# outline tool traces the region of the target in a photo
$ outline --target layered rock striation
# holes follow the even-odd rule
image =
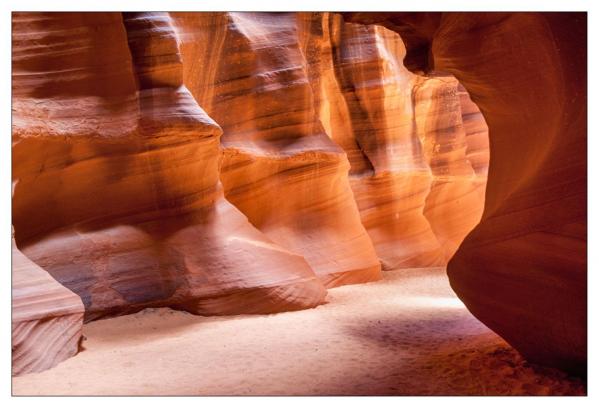
[[[62,286],[44,270],[30,260],[18,250],[13,238],[12,248],[12,374],[17,375],[25,373],[42,371],[52,367],[59,362],[76,354],[83,324],[84,307],[79,296]]]
[[[412,74],[401,65],[406,50],[398,35],[382,27],[344,23],[342,16],[326,13],[172,13],[183,53],[184,81],[202,106],[225,129],[221,142],[224,152],[221,175],[226,197],[246,214],[251,222],[275,241],[304,255],[317,275],[328,285],[370,280],[378,276],[378,257],[385,268],[444,265],[480,217],[484,195],[488,146],[485,121],[454,78],[449,76],[426,77]],[[479,136],[468,150],[465,121],[470,121],[468,132]],[[465,154],[478,155],[477,172]]]
[[[361,222],[347,177],[349,166],[346,154],[326,133],[314,108],[313,92],[306,70],[308,62],[302,51],[296,13],[220,13],[215,15],[206,13],[172,14],[180,37],[184,71],[184,80],[196,99],[223,128],[222,138],[223,158],[220,175],[226,198],[246,215],[251,223],[276,243],[304,256],[312,269],[326,286],[364,282],[380,278],[380,264],[371,242]]]
[[[16,242],[13,275],[19,290],[13,294],[13,303],[25,310],[38,299],[66,298],[64,310],[15,315],[12,341],[20,347],[13,356],[17,373],[46,368],[75,353],[85,306],[85,321],[137,311],[146,307],[170,307],[206,315],[269,313],[314,307],[324,302],[327,287],[379,279],[381,267],[444,265],[481,215],[488,156],[487,132],[483,117],[455,78],[441,72],[413,74],[402,63],[407,51],[400,37],[387,28],[347,23],[339,14],[317,13],[13,13],[13,220]],[[30,284],[29,270],[44,278],[44,285]],[[43,333],[52,333],[44,356]]]
[[[135,311],[148,306],[169,306],[203,314],[266,313],[312,307],[322,302],[326,291],[302,256],[276,244],[248,222],[246,217],[223,197],[219,174],[221,128],[202,110],[182,83],[182,67],[175,34],[167,14],[73,13],[13,14],[13,177],[18,181],[13,200],[13,220],[19,249],[62,284],[80,296],[86,309],[86,320]]]
[[[451,76],[439,74],[415,75],[402,66],[406,51],[401,38],[395,33],[380,26],[365,26],[344,22],[340,15],[325,15],[319,29],[312,27],[312,32],[319,32],[323,42],[310,44],[307,55],[319,55],[309,67],[319,66],[321,74],[317,81],[317,102],[321,120],[330,136],[347,152],[351,165],[349,179],[365,226],[385,268],[445,265],[465,235],[475,226],[481,216],[488,157],[488,141],[485,123],[465,92],[458,90],[459,83]],[[478,154],[479,166],[475,171],[467,154]],[[476,132],[480,138],[475,140],[466,136]]]
[[[452,287],[474,315],[503,337],[532,361],[586,375],[587,323],[587,252],[586,104],[586,15],[582,13],[357,13],[344,16],[349,20],[366,24],[380,23],[400,33],[406,42],[412,69],[441,70],[452,73],[465,87],[484,115],[489,127],[490,157],[484,212],[480,223],[466,238],[449,264],[448,273]],[[471,162],[478,163],[478,143],[472,142]]]

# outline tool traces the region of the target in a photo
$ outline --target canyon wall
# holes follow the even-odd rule
[[[309,61],[308,68],[320,68],[321,74],[316,83],[318,108],[328,134],[347,152],[351,166],[349,178],[362,219],[385,269],[445,265],[465,236],[481,217],[488,158],[488,139],[484,119],[453,77],[441,74],[415,75],[402,66],[406,51],[400,36],[380,26],[365,26],[347,23],[337,14],[325,15],[319,46],[311,46],[320,54],[317,62]],[[479,166],[474,170],[469,155],[479,153]],[[309,48],[307,55],[316,54]]]
[[[407,45],[410,69],[441,70],[452,73],[465,87],[484,115],[489,127],[490,161],[484,211],[481,222],[466,238],[449,264],[448,273],[452,287],[474,315],[503,337],[532,361],[586,375],[587,323],[587,265],[586,258],[587,212],[586,45],[586,13],[349,13],[345,19],[366,24],[380,23],[401,34]]]
[[[182,83],[182,69],[175,36],[167,14],[73,13],[13,14],[13,177],[16,182],[13,200],[13,221],[18,249],[83,301],[86,320],[133,312],[149,306],[169,306],[201,314],[269,313],[313,307],[324,301],[325,289],[302,256],[278,245],[252,226],[240,211],[224,199],[219,179],[221,128],[200,108]],[[23,269],[12,269],[18,283]],[[40,324],[31,330],[44,329]]]
[[[302,255],[327,287],[343,284],[364,282],[380,278],[380,264],[371,242],[361,222],[347,177],[349,166],[346,153],[326,134],[314,108],[312,88],[306,72],[306,61],[300,47],[297,17],[294,13],[189,13],[185,14],[173,13],[174,23],[179,34],[184,70],[184,80],[198,102],[224,128],[221,142],[223,157],[220,175],[226,198],[246,215],[250,222],[275,242]]]
[[[251,223],[279,244],[302,254],[327,286],[372,280],[378,276],[379,260],[385,268],[445,265],[465,236],[481,218],[488,159],[488,139],[484,119],[454,78],[446,75],[416,76],[402,66],[405,48],[399,35],[382,27],[345,23],[340,15],[322,13],[171,13],[179,37],[184,69],[184,81],[200,105],[223,127],[223,165],[220,171],[226,198],[247,215]],[[477,170],[471,165],[470,156],[477,155]]]
[[[68,299],[64,311],[14,316],[13,323],[27,320],[31,330],[13,330],[13,343],[26,337],[27,346],[12,358],[44,359],[16,371],[20,373],[46,368],[74,353],[82,321],[134,312],[147,307],[171,307],[205,315],[269,313],[314,307],[324,302],[327,287],[380,279],[381,264],[386,268],[444,265],[467,233],[478,221],[482,210],[488,155],[486,125],[478,109],[455,78],[442,72],[415,75],[402,65],[407,50],[397,33],[382,27],[346,23],[339,14],[317,13],[13,13],[13,223],[15,230],[15,257],[28,268],[13,267],[14,282],[27,281],[26,268],[43,275],[52,296]],[[40,358],[43,344],[33,341],[47,330],[66,347]],[[42,288],[26,284],[12,298],[23,307],[43,294]],[[70,317],[68,329],[52,315]]]

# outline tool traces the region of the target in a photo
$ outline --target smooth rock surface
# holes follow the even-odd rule
[[[84,306],[78,296],[60,284],[45,271],[30,260],[18,250],[13,238],[12,248],[12,375],[19,375],[25,373],[43,371],[76,354],[81,336],[83,325]]]
[[[480,223],[466,238],[449,264],[448,273],[452,287],[474,315],[503,337],[532,361],[585,374],[587,342],[587,223],[586,34],[586,13],[354,13],[345,19],[367,23],[381,23],[402,34],[406,41],[413,69],[438,70],[451,73],[462,83],[483,114],[489,127],[490,159],[484,212]]]
[[[169,306],[200,314],[268,313],[313,307],[323,302],[327,287],[380,279],[380,266],[444,264],[462,238],[478,218],[483,198],[475,192],[484,185],[486,137],[479,119],[474,126],[482,136],[474,148],[481,171],[475,175],[469,163],[457,82],[451,78],[426,78],[409,73],[401,64],[405,49],[399,37],[387,29],[344,23],[338,14],[323,13],[13,13],[13,21],[13,221],[17,246],[24,254],[82,300],[87,320],[135,312],[146,307]],[[462,196],[475,197],[464,203]]]
[[[406,51],[400,36],[381,26],[366,26],[344,22],[341,16],[324,14],[320,26],[311,30],[320,33],[321,42],[312,41],[307,48],[306,55],[317,55],[308,66],[313,72],[314,88],[319,89],[317,98],[321,120],[327,132],[347,153],[351,164],[350,181],[363,223],[385,268],[445,265],[465,236],[479,221],[483,206],[488,158],[488,139],[484,120],[456,80],[448,75],[415,75],[402,66]],[[475,158],[476,171],[469,158]]]
[[[313,90],[307,72],[310,62],[301,49],[303,34],[300,15],[293,13],[173,13],[174,23],[180,36],[184,70],[184,81],[196,99],[222,127],[223,160],[220,175],[226,198],[246,215],[250,222],[276,243],[304,256],[315,273],[327,287],[380,279],[380,264],[372,244],[362,224],[347,176],[349,165],[345,152],[326,134],[315,109]]]
[[[149,306],[170,306],[204,314],[264,313],[312,307],[322,302],[326,291],[302,256],[277,245],[250,224],[244,215],[223,198],[219,177],[221,128],[202,110],[182,83],[182,66],[175,33],[167,13],[14,13],[13,18],[13,177],[19,181],[13,197],[13,217],[17,243],[22,252],[83,299],[87,319],[133,312]]]
[[[247,215],[250,222],[276,242],[303,255],[326,286],[377,279],[378,257],[384,267],[444,265],[480,218],[484,197],[487,139],[485,122],[452,77],[432,78],[414,75],[401,65],[406,50],[398,35],[384,28],[344,23],[340,16],[328,13],[172,13],[183,55],[184,81],[200,104],[225,129],[221,142],[224,149],[221,177],[227,198]],[[479,170],[476,174],[466,155],[467,141],[461,103],[466,104],[470,127],[480,135],[471,150],[478,154]]]
[[[342,16],[328,13],[13,13],[13,222],[16,242],[15,285],[30,281],[26,271],[53,277],[43,285],[27,285],[13,301],[26,311],[49,292],[68,300],[63,315],[70,318],[62,334],[55,324],[31,329],[49,330],[65,347],[40,358],[43,344],[27,341],[23,325],[12,331],[22,345],[15,367],[46,367],[72,354],[82,310],[70,290],[82,299],[87,320],[139,311],[144,308],[168,306],[200,314],[268,313],[309,308],[323,303],[327,287],[378,279],[382,267],[441,265],[451,258],[448,269],[451,285],[472,313],[532,361],[584,374],[586,365],[586,16],[582,14],[496,13],[356,13]]]

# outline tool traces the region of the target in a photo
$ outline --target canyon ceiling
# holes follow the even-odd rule
[[[324,302],[328,287],[379,280],[383,269],[447,265],[451,285],[473,314],[533,361],[581,373],[586,368],[586,15],[573,13],[141,13],[13,13],[12,139],[13,143],[13,374],[44,370],[77,353],[83,322],[163,305],[201,315],[270,313],[314,307]]]

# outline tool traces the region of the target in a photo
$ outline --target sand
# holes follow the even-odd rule
[[[586,390],[583,382],[558,371],[530,365],[511,347],[471,315],[450,289],[443,267],[387,271],[385,281],[336,288],[329,291],[326,304],[310,310],[269,315],[226,317],[203,317],[166,309],[147,309],[136,314],[89,323],[84,326],[84,351],[48,371],[13,378],[13,394],[18,395],[584,395]]]

